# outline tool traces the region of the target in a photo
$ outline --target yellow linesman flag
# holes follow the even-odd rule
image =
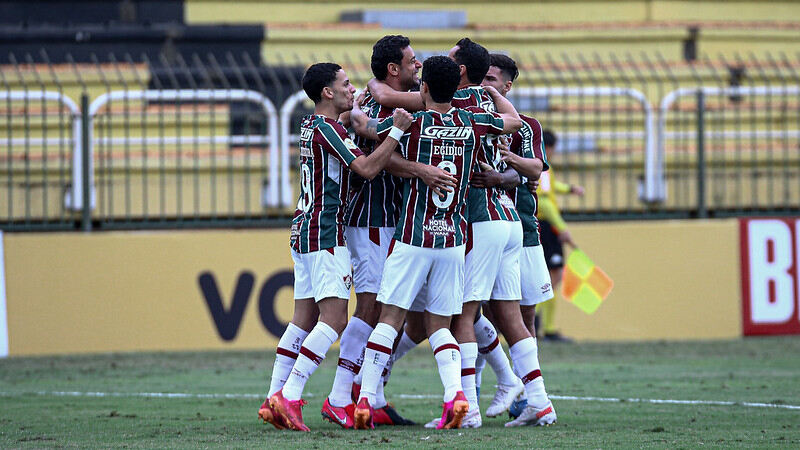
[[[587,314],[592,314],[598,309],[602,302],[609,294],[614,284],[610,277],[598,267],[594,263],[583,251],[575,249],[568,256],[564,270],[562,289],[562,296]]]

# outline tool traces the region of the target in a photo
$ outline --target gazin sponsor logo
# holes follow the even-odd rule
[[[423,138],[447,140],[465,140],[472,136],[472,127],[458,127],[436,126],[429,126],[422,131],[420,135]]]

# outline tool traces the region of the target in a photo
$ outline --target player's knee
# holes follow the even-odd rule
[[[407,320],[405,326],[404,331],[414,342],[418,343],[425,339],[426,335],[424,323],[422,321],[414,320]]]
[[[320,317],[320,320],[332,328],[340,337],[345,328],[347,324],[347,317],[346,316],[342,317]]]
[[[356,307],[353,316],[358,318],[371,326],[375,326],[380,316],[381,310],[381,304],[376,301],[377,294],[371,293],[358,293]]]

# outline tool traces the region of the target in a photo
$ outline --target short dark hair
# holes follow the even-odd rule
[[[545,148],[550,149],[556,145],[558,139],[554,133],[548,129],[544,129],[542,135],[542,137]]]
[[[519,71],[515,62],[512,58],[502,54],[494,53],[490,55],[490,66],[496,67],[501,71],[508,81],[513,81],[519,76]]]
[[[316,104],[321,100],[321,94],[324,87],[330,87],[336,78],[338,71],[342,69],[340,65],[333,63],[316,63],[309,67],[305,73],[302,80],[302,85],[304,90],[310,99]]]
[[[385,80],[388,74],[387,65],[390,63],[401,64],[403,57],[402,50],[409,46],[410,42],[409,38],[401,35],[386,35],[374,44],[371,60],[371,69],[376,79],[381,80]]]
[[[455,52],[454,57],[455,61],[460,65],[464,65],[466,68],[467,77],[470,83],[480,84],[489,70],[490,62],[489,52],[482,46],[472,41],[468,38],[463,38],[456,43],[460,50]]]
[[[460,83],[460,70],[458,64],[446,56],[433,56],[426,59],[423,64],[422,73],[422,81],[426,83],[433,101],[437,103],[446,103],[451,101]]]

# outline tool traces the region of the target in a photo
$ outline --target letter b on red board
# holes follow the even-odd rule
[[[800,300],[798,296],[798,255],[800,255],[800,218],[776,218],[772,219],[740,219],[740,240],[742,288],[743,335],[751,335],[800,334]]]

